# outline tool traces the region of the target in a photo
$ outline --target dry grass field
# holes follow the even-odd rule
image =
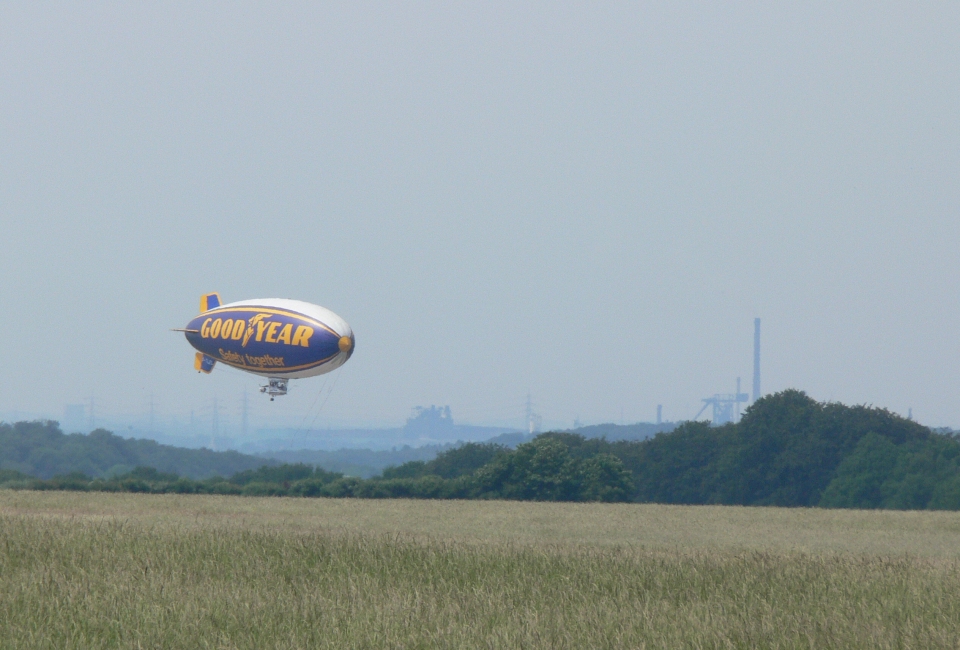
[[[308,499],[0,491],[0,648],[955,648],[960,647],[960,513],[827,511],[760,508],[486,502]]]

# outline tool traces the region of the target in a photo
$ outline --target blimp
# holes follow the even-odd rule
[[[287,394],[289,380],[318,376],[340,368],[351,356],[356,345],[353,331],[343,318],[319,305],[289,299],[256,299],[222,304],[218,292],[201,295],[200,313],[183,328],[177,328],[196,350],[194,366],[197,371],[210,374],[218,362],[266,378],[269,382],[260,389],[271,398]]]

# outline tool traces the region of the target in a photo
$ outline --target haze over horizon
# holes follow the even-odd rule
[[[657,403],[668,421],[692,418],[704,397],[751,386],[753,317],[763,320],[763,391],[800,388],[816,399],[884,407],[932,426],[960,426],[960,354],[954,329],[960,318],[960,182],[960,5],[943,3],[740,5],[690,3],[570,4],[536,3],[272,4],[244,2],[135,4],[111,2],[76,5],[13,2],[0,5],[0,220],[3,239],[0,335],[0,412],[62,417],[64,406],[95,400],[100,417],[143,417],[152,399],[158,418],[207,417],[215,395],[234,418],[241,392],[248,391],[252,424],[399,425],[416,405],[449,404],[458,423],[520,425],[528,392],[547,426],[655,420]],[[344,317],[356,333],[356,353],[341,371],[293,383],[291,394],[272,403],[256,393],[259,379],[220,366],[208,377],[193,371],[193,350],[175,329],[196,315],[200,294],[217,290],[226,302],[259,297],[289,297],[323,305]]]

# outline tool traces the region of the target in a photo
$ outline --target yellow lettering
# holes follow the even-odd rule
[[[277,337],[277,343],[284,343],[289,345],[291,341],[292,324],[287,323],[282,329],[280,333]]]
[[[277,320],[269,324],[266,335],[265,341],[269,343],[276,343],[276,331],[280,324]]]
[[[229,339],[231,335],[233,326],[233,319],[226,319],[222,325],[221,334],[221,338],[225,339]]]
[[[211,338],[216,338],[219,336],[222,324],[222,319],[218,318],[213,321],[210,330],[209,329]]]
[[[221,348],[218,350],[220,355],[223,360],[229,362],[238,363],[242,365],[246,365],[242,356],[236,352],[230,351],[226,351]]]
[[[243,337],[245,329],[245,324],[243,320],[237,319],[234,324],[231,338],[234,340],[239,340]]]
[[[258,342],[262,342],[264,333],[270,323],[268,323],[261,321],[257,321],[256,324],[257,328],[257,332],[255,340]]]
[[[244,355],[246,361],[244,365],[254,366],[262,368],[270,366],[275,367],[285,367],[284,357],[275,357],[268,355],[258,356]]]
[[[201,334],[202,338],[208,338],[210,334],[210,327],[209,325],[213,319],[208,317],[203,323],[201,329]]]
[[[298,326],[293,338],[292,345],[300,345],[304,347],[309,347],[309,340],[314,331],[311,327],[303,325]]]

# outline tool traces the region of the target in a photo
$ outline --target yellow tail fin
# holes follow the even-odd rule
[[[200,312],[202,313],[220,306],[221,302],[219,294],[215,292],[202,295],[200,301]]]
[[[209,374],[213,369],[216,363],[216,360],[200,352],[196,352],[194,366],[197,371]]]

